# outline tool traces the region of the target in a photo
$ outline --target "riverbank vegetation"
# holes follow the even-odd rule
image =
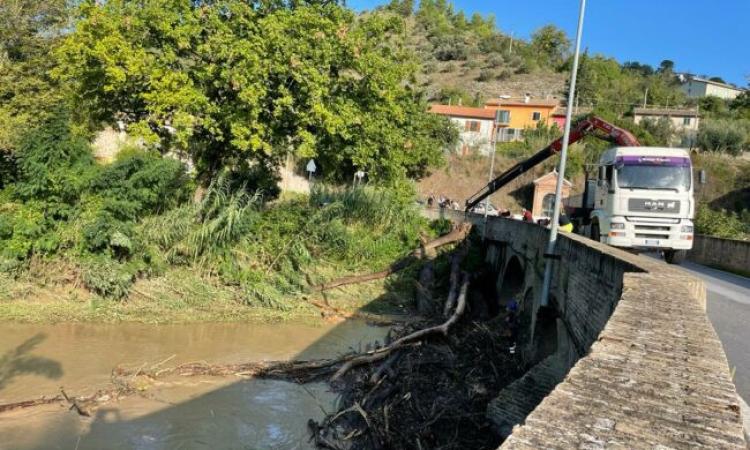
[[[342,273],[382,269],[417,246],[421,235],[434,235],[427,222],[418,215],[409,184],[389,188],[365,187],[336,189],[317,184],[308,196],[298,195],[267,201],[262,191],[232,184],[239,182],[227,172],[218,175],[197,200],[192,197],[196,184],[179,161],[147,150],[132,149],[121,152],[111,165],[96,164],[85,141],[76,138],[66,122],[58,118],[30,134],[17,149],[15,181],[0,191],[0,267],[6,286],[11,278],[31,288],[40,275],[57,297],[87,297],[89,312],[82,312],[84,317],[99,317],[104,311],[130,318],[129,307],[107,307],[107,302],[125,304],[139,298],[134,314],[151,300],[153,311],[141,320],[152,320],[157,313],[181,308],[213,311],[208,317],[245,316],[238,307],[265,309],[275,318],[300,309],[301,296],[310,295],[310,287]],[[21,311],[25,301],[6,298],[1,311],[15,318],[30,317]],[[42,302],[40,308],[59,313],[59,307]],[[4,292],[11,293],[19,287],[10,287]],[[79,304],[74,311],[87,308]]]
[[[310,287],[344,274],[381,269],[415,248],[421,237],[435,234],[414,208],[412,180],[440,161],[443,147],[457,138],[447,120],[428,113],[423,93],[412,83],[417,65],[398,37],[404,20],[396,14],[358,15],[336,3],[265,3],[259,6],[240,1],[200,4],[163,0],[146,4],[121,0],[102,3],[30,2],[29,9],[6,11],[11,19],[2,23],[2,90],[4,101],[0,109],[0,276],[2,317],[29,320],[101,319],[192,320],[183,310],[206,320],[262,315],[277,317],[312,313]],[[307,196],[279,195],[279,166],[290,157],[316,159],[318,180],[336,186],[349,181],[358,169],[367,173],[368,187],[348,189],[317,185]],[[107,164],[95,161],[89,142],[105,125],[122,129],[130,142]],[[363,297],[375,298],[372,286],[355,288],[342,308],[360,306]],[[406,304],[398,295],[398,283],[387,283],[394,304]]]

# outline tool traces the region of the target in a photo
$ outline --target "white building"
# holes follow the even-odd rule
[[[683,147],[689,148],[693,146],[699,126],[700,117],[697,109],[678,109],[674,108],[670,109],[662,108],[633,108],[633,118],[635,123],[639,124],[644,120],[650,120],[657,121],[664,118],[670,121],[673,129],[676,133],[676,140],[671,143]]]
[[[638,124],[645,119],[658,120],[666,117],[671,123],[673,127],[676,131],[686,131],[688,130],[697,131],[699,126],[699,114],[697,109],[683,109],[647,108],[634,108],[633,113],[634,122]]]
[[[710,96],[714,96],[725,99],[734,99],[745,90],[740,88],[724,83],[709,80],[697,77],[686,78],[681,87],[681,88],[689,98],[696,98]]]
[[[491,151],[491,147],[493,127],[495,115],[495,111],[490,109],[471,107],[435,104],[431,106],[430,112],[448,117],[458,127],[460,134],[458,148],[456,149],[459,154],[465,155],[473,151],[477,151],[488,155]]]

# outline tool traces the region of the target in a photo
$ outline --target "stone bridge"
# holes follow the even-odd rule
[[[687,448],[746,449],[739,403],[723,348],[705,313],[706,295],[702,281],[677,268],[651,258],[635,255],[574,235],[561,235],[557,245],[549,307],[539,306],[539,295],[543,277],[548,230],[540,226],[504,218],[485,218],[451,211],[427,211],[428,216],[449,215],[456,221],[470,220],[484,237],[486,261],[497,273],[496,289],[501,302],[513,297],[520,303],[522,331],[518,350],[531,369],[522,377],[504,389],[488,408],[488,417],[501,434],[508,436],[501,449],[577,448],[670,449]]]

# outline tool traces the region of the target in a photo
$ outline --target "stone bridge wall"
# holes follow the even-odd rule
[[[705,288],[700,280],[677,268],[656,260],[631,254],[575,235],[561,235],[557,246],[552,289],[557,319],[556,346],[554,355],[533,355],[533,348],[524,350],[539,362],[523,377],[502,391],[488,409],[489,417],[503,433],[502,425],[507,422],[520,424],[507,431],[503,449],[574,448],[660,448],[745,448],[739,402],[721,344],[705,313]],[[482,234],[486,231],[489,262],[499,268],[501,276],[513,258],[522,261],[525,291],[523,308],[532,312],[531,337],[542,334],[550,321],[536,323],[548,231],[540,226],[502,218],[489,218],[485,231],[483,217],[445,210],[454,220],[471,220]],[[434,216],[441,213],[432,210],[428,215]]]
[[[698,263],[742,274],[746,276],[750,276],[750,241],[745,241],[719,238],[710,236],[700,235],[695,235],[693,249],[688,252],[688,259]]]

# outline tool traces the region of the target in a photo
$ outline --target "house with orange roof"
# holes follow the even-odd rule
[[[499,111],[498,116],[498,142],[507,142],[522,139],[524,128],[530,128],[535,127],[543,121],[550,126],[554,122],[552,114],[559,103],[557,99],[544,99],[540,100],[534,99],[527,95],[522,99],[518,100],[501,98],[488,100],[485,104],[485,109],[492,110],[494,116],[494,111]]]
[[[474,107],[469,107],[457,105],[447,105],[435,104],[430,107],[430,112],[450,118],[451,122],[459,129],[459,141],[456,151],[460,154],[465,155],[472,151],[477,151],[486,154],[491,153],[492,136],[494,125],[495,112],[490,109]]]

